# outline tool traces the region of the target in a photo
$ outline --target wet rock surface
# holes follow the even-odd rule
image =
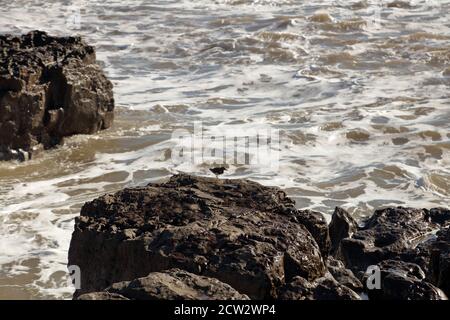
[[[340,243],[340,251],[346,265],[351,267],[354,271],[365,271],[369,265],[375,265],[381,261],[395,258],[395,259],[418,263],[423,269],[427,269],[428,253],[418,245],[422,243],[435,231],[442,227],[443,223],[435,223],[431,218],[430,211],[423,209],[418,209],[398,207],[399,208],[388,208],[375,211],[374,215],[367,220],[364,226],[354,233],[352,237],[343,239]]]
[[[375,300],[446,300],[447,298],[445,294],[442,290],[425,280],[426,275],[422,269],[417,264],[396,260],[385,260],[377,265],[381,271],[381,288],[378,290],[368,290],[369,298]]]
[[[353,272],[345,267],[342,261],[336,259],[332,257],[328,257],[327,262],[327,266],[328,270],[333,277],[338,283],[347,287],[357,292],[362,292],[364,287],[360,280],[355,276]]]
[[[282,190],[246,180],[215,179],[179,174],[162,183],[152,183],[145,187],[128,188],[114,194],[106,195],[84,205],[76,222],[69,252],[69,265],[78,265],[82,271],[81,289],[75,292],[74,297],[80,296],[84,299],[149,299],[145,283],[141,279],[175,268],[180,272],[214,279],[253,299],[298,299],[359,300],[363,292],[371,299],[446,299],[449,287],[449,210],[438,208],[429,210],[398,207],[378,210],[360,226],[342,208],[337,208],[328,227],[320,213],[308,210],[298,210]],[[367,267],[379,267],[381,288],[369,291]],[[193,282],[185,282],[188,288]]]
[[[310,281],[323,276],[327,270],[317,243],[306,227],[295,219],[293,203],[279,188],[269,188],[253,182],[244,180],[222,180],[211,178],[201,178],[182,174],[174,176],[166,183],[149,185],[141,188],[126,189],[113,195],[107,195],[86,204],[82,209],[80,218],[76,222],[69,254],[69,264],[80,266],[83,273],[81,288],[76,294],[101,290],[118,281],[130,280],[170,268],[179,268],[193,273],[216,278],[254,299],[276,298],[277,288],[295,277],[300,276]]]
[[[437,234],[436,240],[431,243],[430,248],[431,254],[430,258],[429,273],[428,277],[430,281],[440,288],[445,292],[447,296],[450,296],[450,228],[440,230]]]
[[[62,143],[64,137],[76,134],[91,134],[111,126],[113,119],[114,102],[112,85],[96,62],[95,50],[78,37],[52,37],[44,32],[34,31],[21,36],[0,35],[0,160],[8,160],[12,159],[27,160],[40,150],[49,148]]]
[[[330,245],[331,255],[337,255],[338,253],[339,245],[342,239],[348,238],[352,236],[354,232],[358,231],[358,224],[348,212],[341,208],[337,207],[334,212],[329,227]]]
[[[311,282],[301,277],[297,277],[280,289],[279,299],[286,300],[361,300],[360,296],[354,291],[338,282],[333,277],[328,276],[315,279],[317,280]]]
[[[101,292],[88,293],[80,296],[78,300],[179,300],[247,300],[248,297],[239,293],[229,285],[223,283],[216,279],[197,275],[178,269],[172,269],[167,271],[151,273],[147,276],[130,281],[118,282]]]
[[[130,300],[130,299],[126,297],[119,294],[107,292],[108,291],[104,291],[100,292],[93,292],[85,294],[82,295],[77,298],[77,300]]]
[[[314,238],[319,246],[324,257],[327,257],[330,251],[331,242],[327,223],[321,213],[309,210],[292,210],[291,214],[293,215],[295,220],[305,226]]]
[[[339,243],[339,254],[346,266],[354,271],[365,284],[369,276],[365,272],[368,267],[377,267],[380,271],[380,288],[376,290],[367,290],[370,299],[433,300],[442,300],[447,299],[448,289],[448,257],[450,242],[448,237],[450,220],[448,210],[443,208],[435,208],[430,210],[399,207],[378,210],[350,237],[342,239]]]

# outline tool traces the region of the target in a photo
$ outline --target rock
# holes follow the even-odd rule
[[[197,275],[178,269],[173,269],[162,272],[154,272],[145,277],[140,278],[130,281],[119,282],[114,284],[102,292],[92,293],[81,295],[78,299],[85,300],[94,296],[96,300],[114,300],[120,298],[135,300],[248,300],[247,296],[239,293],[229,285],[223,283],[216,279]]]
[[[312,235],[318,244],[324,257],[328,256],[330,249],[330,238],[328,229],[328,225],[324,217],[321,213],[309,210],[296,210],[292,212],[295,216],[297,221],[305,226]]]
[[[382,281],[383,295],[383,299],[388,300],[448,300],[444,292],[430,283],[423,281],[417,281],[416,279],[404,276],[405,275],[393,272],[385,276]]]
[[[360,296],[355,292],[349,288],[337,282],[335,279],[331,278],[324,277],[316,281],[316,285],[314,291],[314,300],[361,300]]]
[[[342,239],[351,237],[353,233],[357,231],[358,227],[357,223],[349,213],[340,207],[336,207],[331,220],[329,227],[329,232],[331,244],[330,252],[332,256],[338,254],[338,250]]]
[[[95,292],[84,294],[78,297],[77,300],[131,300],[119,294],[114,293],[110,293],[105,291],[106,292]]]
[[[21,36],[6,35],[0,36],[0,107],[0,160],[8,160],[12,159],[25,160],[33,156],[37,150],[50,148],[63,142],[64,137],[76,134],[91,134],[112,125],[114,104],[112,85],[96,62],[95,50],[78,37],[53,37],[39,31],[34,31]]]
[[[393,259],[416,263],[426,272],[427,266],[429,259],[427,250],[421,250],[419,244],[432,234],[432,232],[440,228],[439,224],[433,222],[430,218],[429,210],[398,207],[396,208],[388,208],[375,211],[374,215],[368,219],[364,227],[354,233],[352,237],[343,239],[340,246],[340,251],[346,266],[357,272],[360,271],[364,272],[368,266],[375,265],[384,260]]]
[[[385,260],[378,265],[381,272],[381,285],[379,290],[368,290],[370,300],[447,300],[445,293],[440,289],[425,280],[425,273],[419,266],[413,263],[408,263],[403,261],[393,260]]]
[[[352,271],[348,269],[344,266],[343,262],[332,257],[328,257],[327,262],[327,266],[328,270],[333,277],[338,283],[347,287],[357,292],[363,292],[363,285],[358,278],[354,275]]]
[[[342,239],[339,251],[344,260],[346,266],[361,276],[369,266],[379,265],[381,272],[381,290],[369,291],[369,298],[374,299],[391,299],[430,300],[445,299],[449,291],[449,265],[450,239],[447,227],[450,223],[450,217],[448,209],[436,208],[429,210],[398,207],[378,210],[366,221],[365,225],[348,238]]]
[[[192,282],[174,285],[179,274],[189,274],[184,279],[203,278],[221,283],[253,299],[359,300],[358,292],[366,292],[371,299],[437,300],[447,299],[449,284],[450,221],[447,209],[437,208],[429,210],[398,207],[377,210],[360,228],[344,209],[336,208],[329,228],[320,213],[308,210],[298,210],[284,192],[277,188],[265,187],[252,181],[204,178],[182,174],[171,177],[167,182],[126,189],[115,194],[106,195],[84,205],[76,222],[69,252],[69,265],[78,265],[82,272],[81,288],[73,295],[85,299],[172,299],[191,291],[183,289],[181,293],[175,289],[192,287]],[[380,267],[381,290],[368,290],[366,270],[368,266]]]
[[[430,246],[431,253],[429,271],[429,278],[431,282],[440,288],[450,297],[450,228],[440,230],[437,234],[437,238]]]
[[[280,289],[279,299],[286,300],[361,300],[360,296],[352,290],[345,286],[340,284],[330,276],[329,276],[319,278],[314,281],[310,282],[301,277],[296,277],[289,283]]]
[[[326,268],[318,244],[305,226],[297,220],[298,215],[292,202],[281,189],[265,187],[252,181],[205,178],[182,174],[171,177],[166,183],[153,184],[143,187],[125,189],[113,195],[106,195],[84,205],[81,211],[81,217],[77,219],[69,251],[69,265],[78,265],[81,269],[81,289],[74,293],[76,298],[79,294],[102,290],[116,282],[132,280],[156,272],[177,268],[196,274],[217,279],[253,299],[276,298],[278,288],[298,276],[310,281],[325,276]]]
[[[444,226],[448,226],[450,223],[450,211],[449,209],[441,208],[434,208],[429,211],[429,215],[432,221],[439,224]]]

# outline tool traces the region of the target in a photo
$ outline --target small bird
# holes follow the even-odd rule
[[[208,169],[214,174],[215,174],[216,178],[218,178],[218,176],[224,173],[227,169],[224,167],[214,167],[216,168],[212,168]]]

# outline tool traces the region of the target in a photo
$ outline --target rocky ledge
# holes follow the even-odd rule
[[[62,143],[64,137],[76,134],[90,134],[109,127],[113,120],[114,103],[112,85],[96,62],[95,50],[78,37],[53,37],[39,31],[34,31],[21,36],[5,35],[0,36],[0,161],[13,159],[26,160],[41,149],[47,149]]]
[[[145,277],[140,278],[129,281],[118,282],[101,292],[88,293],[80,296],[78,300],[208,300],[212,299],[231,300],[248,300],[248,297],[239,293],[229,285],[223,283],[216,279],[197,275],[178,269],[171,269],[161,272],[154,272]]]
[[[76,299],[214,299],[296,299],[359,300],[364,292],[372,299],[445,299],[449,291],[449,264],[450,246],[448,226],[450,222],[450,211],[445,209],[422,210],[403,208],[390,208],[378,211],[361,226],[343,209],[337,208],[328,226],[321,213],[308,210],[298,210],[282,190],[246,180],[236,180],[205,178],[182,174],[171,177],[167,182],[126,189],[112,195],[106,195],[84,205],[76,221],[69,252],[69,265],[78,265],[81,270],[81,288],[73,294]],[[367,287],[367,267],[378,267],[381,286],[373,290]]]

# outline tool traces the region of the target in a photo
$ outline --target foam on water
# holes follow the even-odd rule
[[[450,195],[450,119],[449,98],[450,32],[449,17],[450,1],[404,1],[400,8],[388,6],[381,7],[378,20],[374,20],[373,8],[359,1],[296,1],[226,0],[204,1],[189,0],[121,1],[0,1],[0,32],[21,33],[38,28],[57,35],[80,34],[97,47],[97,56],[115,86],[115,97],[118,107],[114,128],[96,135],[71,137],[64,146],[26,163],[0,163],[0,298],[13,295],[24,298],[69,298],[73,289],[67,283],[66,272],[67,254],[74,220],[83,203],[105,193],[158,180],[180,171],[209,175],[208,168],[218,157],[205,157],[205,163],[173,162],[170,153],[181,142],[171,136],[177,128],[193,132],[194,122],[201,121],[207,133],[219,136],[224,132],[241,137],[257,126],[265,126],[280,131],[279,153],[271,153],[266,160],[280,163],[275,171],[263,166],[231,165],[226,175],[235,178],[250,178],[263,184],[284,187],[296,201],[299,208],[311,208],[330,214],[336,204],[345,207],[356,215],[366,215],[376,208],[388,205],[405,205],[417,207],[448,206]],[[80,30],[68,22],[74,11],[80,13]],[[201,154],[201,139],[194,135],[195,155]],[[251,148],[246,151],[253,158],[258,150]]]

